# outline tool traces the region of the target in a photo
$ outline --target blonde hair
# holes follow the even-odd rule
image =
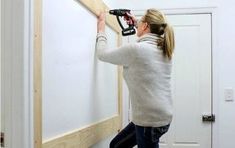
[[[156,34],[160,36],[160,38],[161,39],[157,40],[157,45],[161,47],[163,51],[164,57],[165,55],[168,59],[172,59],[173,52],[175,45],[174,36],[174,32],[172,27],[166,21],[165,15],[159,11],[155,9],[148,9],[142,19],[142,21],[147,23],[148,24],[150,28],[150,32]]]

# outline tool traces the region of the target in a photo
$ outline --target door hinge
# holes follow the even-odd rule
[[[202,121],[205,122],[215,122],[215,115],[213,114],[209,115],[203,115],[202,117]]]
[[[5,142],[4,144],[5,140],[5,137],[3,132],[1,132],[0,144],[2,148],[3,146],[4,148]]]

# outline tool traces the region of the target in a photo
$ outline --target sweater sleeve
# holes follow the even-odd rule
[[[135,49],[137,45],[135,44],[130,44],[123,46],[120,47],[115,49],[107,49],[107,39],[105,34],[103,33],[99,33],[97,34],[96,43],[96,51],[98,58],[102,61],[110,63],[117,65],[121,65],[126,66],[130,65],[134,60],[134,55]]]

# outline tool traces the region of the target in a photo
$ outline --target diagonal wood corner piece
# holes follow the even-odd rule
[[[97,16],[103,11],[107,12],[109,10],[108,6],[101,0],[74,0],[82,4],[83,5],[94,14]],[[115,16],[111,15],[110,15],[107,13],[106,14],[106,21],[107,25],[111,27],[112,29],[118,33],[120,33],[121,29],[120,29],[117,21]]]
[[[82,128],[74,131],[69,132],[71,133],[66,133],[60,136],[48,140],[43,143],[43,148],[86,148],[90,147],[101,140],[110,135],[115,133],[119,128],[120,130],[121,123],[118,121],[120,121],[120,117],[118,116],[114,116],[114,117],[99,122]]]

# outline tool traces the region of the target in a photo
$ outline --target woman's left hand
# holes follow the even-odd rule
[[[101,33],[100,32],[104,33],[105,31],[105,12],[101,12],[99,16],[98,15],[97,28],[97,33]]]

